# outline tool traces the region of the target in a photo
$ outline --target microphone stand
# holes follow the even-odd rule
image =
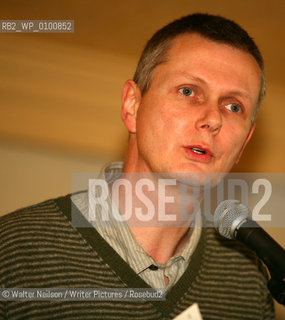
[[[284,306],[285,306],[285,268],[284,263],[274,264],[272,262],[266,255],[263,256],[263,261],[266,265],[268,269],[271,276],[271,279],[268,281],[267,286],[271,294],[276,301]]]
[[[285,306],[285,284],[284,280],[276,277],[272,276],[267,285],[269,290],[276,301]]]
[[[284,249],[277,243],[273,240],[269,234],[262,230],[256,222],[252,220],[246,220],[242,225],[242,227],[238,229],[238,233],[236,234],[236,238],[247,245],[251,249],[256,252],[257,256],[264,262],[268,269],[271,276],[271,278],[268,282],[267,286],[274,299],[285,307],[285,258]],[[260,243],[264,246],[256,247],[255,243]]]
[[[267,286],[271,294],[276,301],[284,306],[285,306],[285,268],[284,263],[278,264],[273,264],[271,260],[265,255],[263,257],[263,261],[266,265],[268,269],[271,276],[271,279],[268,281]]]

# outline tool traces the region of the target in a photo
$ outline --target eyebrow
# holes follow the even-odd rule
[[[229,92],[229,95],[232,95],[244,97],[249,99],[249,94],[245,91],[241,90],[243,91],[235,91]]]
[[[207,82],[203,79],[199,77],[190,75],[189,73],[182,71],[176,71],[172,73],[175,75],[182,75],[189,79],[194,80],[203,84],[207,85]]]

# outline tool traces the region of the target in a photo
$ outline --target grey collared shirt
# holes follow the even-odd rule
[[[186,269],[191,259],[191,256],[195,250],[200,238],[201,232],[201,216],[197,215],[195,219],[193,227],[189,228],[188,239],[179,253],[169,259],[166,264],[159,264],[150,256],[149,256],[137,242],[127,223],[123,221],[118,222],[111,213],[107,222],[103,220],[102,214],[96,214],[96,219],[92,223],[101,236],[105,239],[142,279],[154,288],[164,288],[168,290],[177,282]],[[114,162],[104,168],[100,176],[101,179],[105,179],[109,185],[121,175],[123,163],[119,162]],[[89,218],[89,203],[88,192],[71,195],[72,201],[87,219]],[[116,214],[119,214],[118,208],[114,204],[109,193],[106,199],[109,207],[117,211]],[[168,277],[168,284],[166,285],[164,276]],[[153,265],[158,267],[157,270]],[[104,208],[105,206],[100,207]]]

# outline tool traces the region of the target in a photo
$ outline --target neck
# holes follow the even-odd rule
[[[144,249],[144,251],[154,259],[157,263],[162,264],[166,264],[168,260],[180,251],[183,247],[183,246],[191,235],[189,228],[136,228],[130,227],[131,230],[140,246]]]
[[[164,264],[182,248],[190,235],[189,228],[195,216],[201,200],[201,195],[195,195],[193,188],[182,183],[171,177],[166,178],[157,174],[149,173],[147,174],[123,173],[120,181],[124,181],[124,187],[118,187],[116,180],[110,187],[112,196],[120,212],[124,217],[139,245],[158,263]]]
[[[131,134],[124,164],[122,177],[129,181],[129,188],[127,192],[123,192],[121,187],[118,189],[117,198],[117,205],[121,214],[128,217],[127,222],[137,241],[145,251],[159,263],[165,263],[182,248],[189,236],[189,227],[193,220],[202,200],[201,190],[181,182],[181,179],[175,175],[168,174],[167,176],[151,172],[152,171],[139,155],[135,137]]]

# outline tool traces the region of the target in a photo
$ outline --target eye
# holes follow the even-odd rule
[[[241,112],[241,107],[238,105],[234,103],[232,103],[225,106],[228,110],[229,110],[236,113]]]
[[[184,88],[179,89],[179,92],[185,96],[192,96],[194,95],[194,91],[191,89],[187,87],[182,87]]]

